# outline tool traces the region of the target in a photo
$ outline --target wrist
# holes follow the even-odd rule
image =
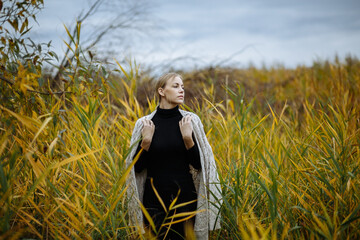
[[[187,142],[193,141],[192,136],[183,136],[183,140]]]
[[[189,137],[185,137],[183,138],[185,145],[185,146],[187,150],[194,146],[194,142],[191,136]]]
[[[152,139],[148,137],[144,137],[142,140],[142,143],[147,143],[145,144],[151,143],[151,141]]]
[[[144,138],[141,143],[141,148],[142,148],[147,151],[149,150],[151,144],[151,140],[147,138]]]

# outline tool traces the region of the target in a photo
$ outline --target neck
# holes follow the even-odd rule
[[[166,102],[160,102],[160,103],[159,107],[163,109],[171,109],[176,107],[177,106],[179,105],[177,104],[173,104]]]

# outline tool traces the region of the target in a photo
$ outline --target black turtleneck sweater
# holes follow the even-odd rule
[[[181,192],[177,203],[184,202],[196,199],[195,189],[189,169],[189,163],[196,169],[201,169],[199,149],[193,136],[195,145],[191,148],[187,150],[185,146],[179,126],[179,122],[183,117],[179,111],[178,106],[172,109],[162,109],[158,107],[157,111],[152,119],[155,126],[155,130],[150,147],[148,151],[143,150],[143,152],[135,165],[135,171],[140,172],[147,168],[147,179],[145,185],[144,198],[143,203],[145,207],[149,208],[157,206],[161,207],[154,194],[149,180],[152,178],[156,189],[164,201],[165,205],[169,206],[170,202],[177,195],[179,188]],[[140,142],[137,152],[141,149]]]

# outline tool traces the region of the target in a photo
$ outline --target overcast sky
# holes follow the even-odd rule
[[[220,0],[216,1],[206,0],[174,0],[170,1],[160,0],[148,0],[151,6],[149,18],[154,20],[155,28],[148,33],[139,36],[128,45],[126,53],[119,54],[119,58],[129,54],[139,62],[155,65],[167,62],[172,64],[176,67],[199,67],[217,64],[230,64],[240,67],[246,67],[250,62],[257,66],[278,64],[282,64],[288,67],[294,67],[299,64],[310,65],[315,59],[333,59],[336,53],[343,59],[348,53],[360,57],[360,0],[304,0],[300,1],[264,0],[252,1],[230,0]],[[61,41],[66,37],[63,25],[72,23],[79,12],[88,6],[88,0],[45,0],[45,7],[38,16],[39,26],[34,27],[32,35],[39,41],[53,41],[54,50],[61,55],[65,48]],[[117,46],[109,44],[109,51],[116,51]]]

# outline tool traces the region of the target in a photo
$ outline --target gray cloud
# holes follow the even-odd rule
[[[221,58],[226,58],[242,49],[247,49],[235,56],[233,61],[245,63],[251,61],[258,64],[266,63],[281,62],[289,66],[294,66],[299,63],[310,63],[318,57],[325,58],[332,57],[337,53],[343,56],[348,53],[360,55],[360,1],[350,0],[341,1],[329,0],[321,0],[285,1],[281,0],[265,1],[239,1],[235,0],[213,1],[200,0],[194,1],[187,0],[169,1],[152,0],[156,7],[153,12],[153,16],[160,19],[159,24],[164,28],[145,41],[141,39],[135,40],[129,49],[137,59],[150,63],[165,61],[184,56],[194,57],[199,63],[208,64]],[[64,37],[63,22],[68,23],[74,20],[77,12],[86,5],[87,1],[70,1],[74,8],[68,9],[66,2],[71,0],[57,1],[49,1],[41,16],[40,27],[34,33],[39,39]],[[57,50],[61,45],[61,41],[57,40],[56,45]]]

